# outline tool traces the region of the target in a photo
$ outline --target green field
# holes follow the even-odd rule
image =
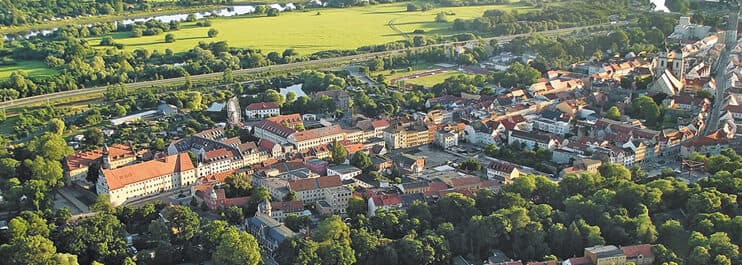
[[[451,29],[452,21],[457,18],[471,18],[480,17],[485,10],[496,9],[512,10],[516,9],[522,12],[533,10],[523,6],[503,5],[437,8],[427,11],[406,12],[406,3],[389,4],[339,9],[323,9],[308,11],[285,12],[276,17],[255,16],[239,17],[228,17],[213,19],[211,28],[218,29],[219,35],[212,39],[207,37],[208,27],[196,27],[194,23],[184,23],[180,30],[172,32],[176,37],[176,43],[164,43],[165,34],[135,38],[129,37],[128,33],[111,34],[117,43],[124,44],[127,50],[131,50],[143,48],[162,51],[168,48],[176,52],[186,51],[196,46],[199,42],[226,41],[233,47],[258,48],[266,53],[270,51],[280,52],[288,48],[294,48],[301,54],[308,54],[319,51],[337,49],[353,49],[367,45],[380,44],[405,39],[404,35],[397,32],[410,33],[417,29],[425,30],[427,35],[449,35],[455,33]],[[438,12],[451,12],[456,14],[448,17],[449,22],[444,23],[433,22]],[[101,38],[91,38],[91,43],[98,43]]]
[[[447,78],[463,74],[463,73],[456,71],[448,71],[448,72],[412,79],[403,80],[406,84],[410,84],[421,85],[425,87],[431,87],[435,85],[443,82]]]
[[[18,61],[15,65],[9,66],[0,66],[0,79],[4,79],[9,77],[13,72],[19,71],[23,71],[27,74],[31,76],[47,76],[56,74],[58,72],[56,70],[48,68],[44,62],[36,61]]]

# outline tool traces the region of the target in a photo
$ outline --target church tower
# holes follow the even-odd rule
[[[102,154],[102,168],[105,169],[111,169],[111,164],[109,150],[108,146],[105,143],[102,149],[103,156]]]

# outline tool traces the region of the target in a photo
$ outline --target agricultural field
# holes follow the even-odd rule
[[[57,72],[56,70],[48,68],[48,67],[44,62],[38,61],[19,61],[15,65],[7,66],[0,66],[0,80],[8,78],[13,72],[19,71],[23,71],[30,76],[48,76],[56,74]]]
[[[289,47],[304,55],[319,51],[337,49],[353,49],[367,45],[381,44],[406,39],[406,35],[417,29],[423,29],[426,35],[448,35],[456,33],[451,29],[453,20],[457,18],[469,19],[481,16],[485,10],[495,9],[512,10],[527,12],[535,9],[516,5],[501,5],[437,8],[427,11],[406,12],[406,3],[389,4],[339,9],[324,9],[305,11],[285,12],[276,17],[254,16],[212,18],[210,27],[197,27],[195,22],[183,23],[180,30],[172,32],[176,38],[175,43],[164,43],[164,34],[131,38],[128,33],[111,34],[116,43],[124,44],[126,50],[144,49],[163,51],[168,48],[176,52],[186,51],[194,47],[200,42],[227,41],[232,47],[257,48],[266,53],[272,51],[281,52]],[[435,15],[441,12],[455,14],[447,17],[449,22],[435,22]],[[211,27],[220,31],[216,38],[208,38],[207,33]],[[91,43],[98,43],[101,38],[90,38]]]

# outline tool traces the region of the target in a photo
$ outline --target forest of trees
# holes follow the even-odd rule
[[[122,14],[126,12],[139,11],[151,11],[155,9],[170,6],[198,6],[222,4],[227,4],[233,2],[229,0],[192,0],[164,1],[146,1],[124,0],[94,1],[73,0],[67,1],[33,1],[23,0],[19,1],[3,0],[0,3],[0,10],[5,11],[0,13],[0,25],[13,26],[36,23],[40,23],[45,21],[61,19],[67,17],[73,17]]]
[[[444,264],[458,254],[474,260],[481,260],[489,256],[494,249],[503,250],[509,257],[525,261],[563,259],[582,255],[584,247],[602,244],[627,245],[651,243],[657,259],[656,264],[738,264],[740,260],[739,246],[742,242],[742,217],[737,216],[738,210],[737,194],[742,190],[737,172],[731,174],[725,171],[697,184],[688,184],[672,177],[649,180],[635,176],[641,169],[629,170],[620,165],[606,164],[600,168],[600,174],[568,175],[559,184],[540,176],[527,176],[515,179],[513,183],[505,185],[500,193],[480,189],[472,199],[457,193],[452,193],[434,203],[415,202],[406,212],[399,210],[380,210],[372,217],[365,216],[364,200],[356,199],[351,202],[348,211],[352,218],[349,229],[350,235],[336,234],[337,242],[327,243],[324,236],[314,235],[310,238],[294,238],[279,248],[278,259],[282,264],[313,264],[317,262],[339,264]],[[348,231],[340,221],[334,225]]]

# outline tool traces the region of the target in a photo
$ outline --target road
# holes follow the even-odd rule
[[[468,41],[443,43],[410,48],[353,55],[285,64],[237,70],[233,71],[233,75],[241,75],[258,73],[279,70],[286,70],[316,65],[330,64],[344,62],[353,62],[362,61],[378,57],[405,53],[411,51],[426,49],[433,47],[441,47],[445,45],[463,45],[471,43],[489,42],[494,40],[500,42],[506,42],[518,37],[528,36],[535,33],[527,33],[525,34],[517,34],[505,36],[485,38]],[[64,91],[1,102],[0,103],[0,108],[6,109],[31,105],[54,100],[104,92],[108,86],[94,87],[68,91]],[[171,83],[186,82],[184,77],[138,82],[132,83],[127,83],[126,86],[130,88],[135,89]],[[608,24],[598,24],[596,25],[535,32],[549,36],[558,35],[564,35],[592,27],[610,25]],[[192,81],[221,78],[224,73],[221,72],[205,74],[191,76]]]
[[[730,61],[730,52],[736,47],[736,34],[737,30],[738,16],[729,16],[733,19],[727,25],[727,33],[733,32],[734,36],[732,37],[727,36],[725,40],[725,45],[720,57],[718,66],[716,70],[716,92],[711,113],[704,129],[703,135],[707,135],[718,129],[718,122],[721,110],[720,110],[723,104],[724,97],[723,95],[727,88],[727,66]]]

